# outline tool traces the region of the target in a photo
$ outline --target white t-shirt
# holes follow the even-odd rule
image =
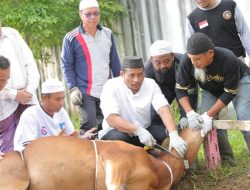
[[[65,128],[64,134],[69,135],[73,133],[75,131],[72,123],[65,109],[63,108],[57,113],[55,113],[52,117],[45,112],[40,105],[35,105],[26,109],[22,114],[14,136],[14,150],[18,150],[20,151],[24,149],[23,144],[24,144],[41,137],[52,136],[57,136],[60,132],[61,130]]]
[[[101,102],[100,106],[102,110],[104,117],[103,123],[102,125],[103,129],[99,133],[99,138],[102,138],[109,130],[114,129],[107,124],[106,118],[111,114],[117,114],[124,119],[134,124],[139,127],[143,127],[146,128],[150,126],[151,122],[151,114],[150,114],[152,105],[157,112],[163,106],[169,105],[167,100],[162,93],[159,87],[153,79],[145,78],[139,91],[135,94],[128,88],[124,82],[122,77],[119,77],[108,80],[104,86],[100,98]]]

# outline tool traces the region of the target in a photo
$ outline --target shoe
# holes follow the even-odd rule
[[[244,138],[246,143],[246,150],[247,148],[246,152],[247,150],[247,155],[250,156],[250,136],[245,136],[244,134]]]
[[[229,157],[227,158],[222,158],[222,166],[231,167],[236,167],[237,165],[237,164],[236,160]]]

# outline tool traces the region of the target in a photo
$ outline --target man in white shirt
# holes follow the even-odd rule
[[[0,91],[0,122],[1,138],[4,143],[0,144],[0,151],[4,152],[8,152],[13,150],[13,140],[17,124],[18,124],[20,116],[25,109],[29,106],[37,103],[36,90],[39,84],[40,76],[38,71],[37,66],[32,53],[30,49],[20,34],[15,29],[7,27],[2,27],[0,22],[0,54],[8,59],[10,63],[10,77],[5,88]]]
[[[10,65],[9,61],[5,58],[6,57],[0,56],[0,91],[4,88],[7,83],[8,78],[9,80],[10,74]],[[4,143],[2,138],[1,129],[0,131],[0,148],[3,143]],[[1,160],[4,155],[4,153],[0,151],[0,158]]]
[[[42,85],[42,92],[41,103],[30,107],[25,110],[21,116],[19,123],[17,127],[14,139],[14,150],[23,150],[24,145],[36,139],[41,137],[62,135],[71,136],[76,136],[77,134],[69,117],[65,109],[63,108],[65,95],[65,91],[63,83],[56,79],[47,79]]]
[[[170,149],[175,148],[179,155],[183,157],[187,147],[186,143],[178,134],[169,106],[168,102],[162,93],[159,87],[153,79],[144,78],[144,68],[142,58],[138,57],[126,57],[122,66],[121,76],[119,77],[108,80],[104,86],[101,96],[101,108],[104,115],[103,128],[99,133],[99,138],[106,140],[120,140],[139,146],[147,145],[148,146],[153,147],[156,142],[160,144],[167,136],[166,131],[167,129],[170,139]],[[160,116],[165,126],[159,126],[155,127],[151,126],[151,119],[150,115],[152,106]]]

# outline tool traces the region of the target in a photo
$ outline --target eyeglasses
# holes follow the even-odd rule
[[[91,19],[93,17],[97,17],[101,14],[100,13],[99,11],[95,12],[90,13],[92,12],[83,13],[84,15],[87,19]]]

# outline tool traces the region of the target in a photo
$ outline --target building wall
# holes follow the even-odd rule
[[[146,60],[149,56],[149,48],[152,43],[156,40],[162,39],[171,42],[173,47],[173,51],[182,53],[185,52],[185,28],[186,18],[189,13],[196,7],[194,0],[119,0],[128,10],[128,16],[120,19],[116,26],[117,26],[114,30],[118,31],[117,39],[117,43],[119,54],[121,59],[126,55],[137,55],[141,56]],[[246,18],[250,27],[250,0],[235,0],[238,4]]]

